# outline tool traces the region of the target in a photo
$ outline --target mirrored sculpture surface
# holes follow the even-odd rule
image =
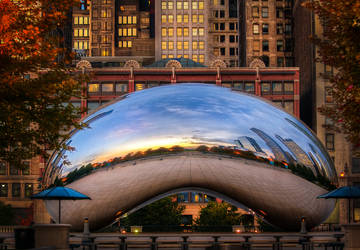
[[[83,217],[89,217],[93,229],[108,225],[118,214],[125,213],[156,197],[178,190],[201,189],[223,195],[225,199],[239,202],[280,228],[298,230],[301,216],[307,217],[308,226],[315,226],[327,218],[334,206],[333,201],[315,199],[319,195],[325,193],[327,189],[331,189],[336,177],[334,167],[325,149],[316,137],[305,125],[288,113],[257,97],[211,85],[195,84],[175,84],[143,90],[124,96],[100,109],[83,119],[90,127],[74,133],[67,144],[76,150],[69,152],[62,152],[53,157],[46,170],[43,184],[48,185],[60,182],[91,197],[91,201],[68,201],[63,203],[62,222],[72,224],[74,228],[80,229]],[[46,206],[55,220],[57,215],[57,205],[49,201]]]

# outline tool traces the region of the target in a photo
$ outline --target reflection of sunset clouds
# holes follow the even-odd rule
[[[82,131],[73,136],[71,146],[75,147],[76,151],[67,153],[69,159],[72,164],[70,168],[88,163],[106,161],[115,157],[123,156],[129,153],[145,150],[150,148],[169,147],[176,145],[186,148],[193,148],[200,145],[235,147],[234,140],[241,136],[250,136],[267,155],[274,157],[273,151],[265,141],[249,128],[256,128],[266,134],[285,151],[289,149],[274,135],[278,135],[285,139],[289,138],[296,142],[305,152],[314,152],[308,144],[314,145],[311,133],[303,132],[309,130],[292,116],[268,103],[256,97],[231,91],[230,89],[202,84],[178,84],[148,89],[130,94],[125,98],[106,107],[94,113],[88,119],[96,116],[97,112],[113,111],[109,114],[93,121],[90,128]],[[298,127],[286,121],[286,119],[299,126]],[[323,163],[330,165],[327,161]]]

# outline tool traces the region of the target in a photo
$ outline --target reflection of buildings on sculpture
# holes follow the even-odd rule
[[[274,155],[275,159],[279,161],[290,162],[292,160],[286,152],[282,149],[280,145],[267,134],[263,131],[259,129],[255,128],[251,128],[251,130],[264,140],[266,144],[271,150]]]
[[[239,149],[252,152],[256,155],[265,157],[267,156],[255,139],[247,136],[241,136],[234,142],[238,145]]]

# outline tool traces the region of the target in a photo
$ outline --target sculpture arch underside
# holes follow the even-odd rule
[[[332,209],[334,201],[316,199],[317,196],[324,193],[324,189],[293,174],[287,169],[281,169],[267,165],[263,163],[223,156],[192,152],[185,152],[167,156],[150,157],[135,161],[120,163],[111,167],[99,169],[67,186],[87,194],[93,199],[89,201],[62,201],[62,222],[72,224],[74,230],[82,230],[83,217],[89,217],[91,229],[98,229],[111,223],[115,218],[115,214],[119,211],[125,213],[143,206],[148,202],[178,191],[196,189],[212,192],[233,203],[243,204],[271,223],[283,229],[300,230],[300,218],[305,215],[309,228],[323,222]],[[58,205],[56,201],[47,201],[47,208],[51,214],[57,214]]]

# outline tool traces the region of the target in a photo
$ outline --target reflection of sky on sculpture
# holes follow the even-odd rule
[[[286,151],[289,151],[280,141],[275,138],[275,133],[285,139],[290,138],[294,141],[306,152],[313,151],[309,145],[313,141],[299,129],[285,121],[285,117],[303,128],[307,129],[293,117],[258,98],[236,92],[232,92],[228,89],[204,84],[178,84],[154,88],[141,91],[129,95],[124,99],[96,112],[87,119],[88,120],[102,112],[113,110],[111,114],[99,118],[90,123],[90,128],[79,132],[72,137],[72,144],[77,150],[67,154],[72,165],[63,174],[84,164],[105,161],[115,157],[123,156],[130,152],[142,151],[149,148],[168,147],[178,145],[187,148],[196,147],[200,145],[235,146],[234,140],[241,136],[248,136],[254,138],[261,148],[269,155],[273,155],[271,150],[259,136],[249,129],[254,127],[266,133]]]

